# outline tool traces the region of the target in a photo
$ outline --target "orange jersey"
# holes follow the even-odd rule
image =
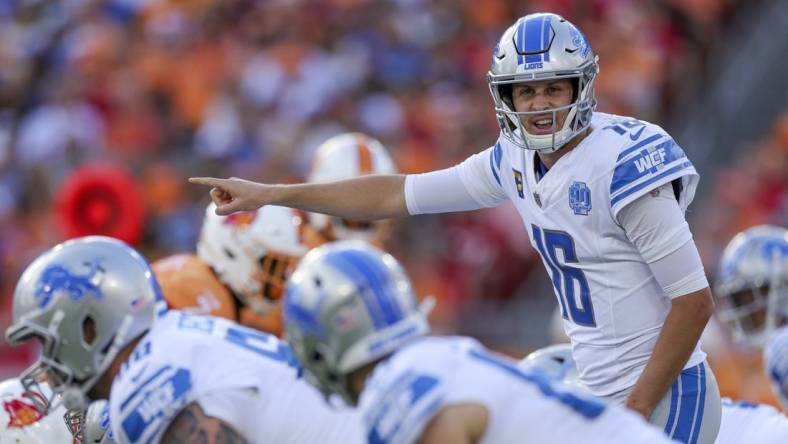
[[[183,254],[178,254],[159,260],[151,265],[162,289],[167,304],[171,308],[197,314],[216,316],[232,320],[253,328],[280,336],[282,332],[281,305],[277,304],[270,313],[263,315],[256,314],[251,308],[244,306],[239,307],[240,302],[233,296],[228,287],[219,280],[208,264],[195,255]]]
[[[179,254],[159,260],[152,264],[152,268],[162,289],[165,298],[169,307],[191,313],[202,315],[211,315],[237,321],[236,301],[228,289],[215,275],[208,265],[195,255]]]

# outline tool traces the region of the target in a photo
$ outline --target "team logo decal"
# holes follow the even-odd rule
[[[586,216],[592,208],[591,199],[591,195],[589,187],[583,182],[579,182],[575,181],[569,188],[569,205],[575,215],[582,215]]]
[[[33,403],[29,403],[21,399],[12,399],[8,401],[3,401],[3,407],[9,417],[8,428],[16,427],[17,428],[21,428],[35,423],[42,419],[44,415],[42,413]],[[46,399],[42,396],[37,394],[33,394],[41,399],[42,404],[46,404]],[[21,396],[30,396],[26,393]]]
[[[72,301],[78,301],[91,293],[97,298],[101,298],[102,294],[99,284],[104,273],[104,269],[99,264],[99,258],[92,261],[83,263],[88,269],[87,273],[82,275],[74,273],[62,264],[54,264],[47,267],[43,272],[36,286],[36,291],[34,296],[38,303],[38,308],[43,308],[47,306],[55,295],[61,292],[67,293]]]

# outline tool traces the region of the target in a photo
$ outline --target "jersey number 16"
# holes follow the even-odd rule
[[[548,230],[532,225],[533,238],[539,252],[550,271],[553,285],[556,291],[561,305],[563,318],[569,319],[576,324],[591,327],[596,327],[593,307],[591,303],[589,285],[584,273],[581,269],[567,265],[578,261],[573,239],[568,233],[561,231]],[[557,249],[562,249],[564,263],[559,262],[557,255]],[[579,289],[579,299],[575,293],[575,289]]]

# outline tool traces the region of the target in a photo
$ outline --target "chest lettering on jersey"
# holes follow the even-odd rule
[[[639,173],[642,173],[646,171],[655,172],[663,165],[666,157],[666,153],[664,148],[658,148],[654,150],[643,154],[634,161],[636,167]]]
[[[513,171],[514,179],[518,196],[522,199],[524,199],[524,191],[523,176],[521,172],[516,169],[513,168],[512,171]]]
[[[583,182],[574,181],[571,185],[568,192],[569,198],[569,205],[575,215],[582,215],[587,216],[592,208],[591,199],[591,193],[589,187]]]

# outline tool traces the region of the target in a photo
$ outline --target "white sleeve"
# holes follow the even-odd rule
[[[464,211],[496,206],[508,198],[502,188],[496,166],[500,167],[500,162],[494,159],[500,157],[500,152],[496,153],[494,146],[480,153],[475,154],[456,166],[446,169],[420,174],[407,175],[405,182],[405,196],[407,208],[410,215]]]
[[[709,287],[701,260],[682,210],[675,198],[672,186],[668,183],[649,193],[643,195],[620,210],[618,214],[618,221],[649,267],[657,281],[670,299]]]

